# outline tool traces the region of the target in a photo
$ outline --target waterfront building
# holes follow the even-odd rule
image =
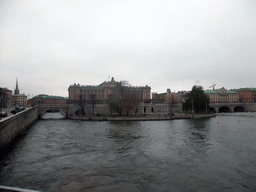
[[[256,103],[256,88],[241,88],[239,89],[234,89],[234,91],[236,91],[239,95],[239,101],[241,102]]]
[[[130,94],[134,94],[139,98],[141,102],[150,102],[151,98],[151,87],[147,85],[145,86],[131,86],[125,83],[120,81],[120,82],[114,80],[113,76],[111,80],[112,81],[105,81],[98,85],[84,85],[76,84],[70,85],[68,89],[69,95],[69,103],[74,103],[78,104],[82,98],[85,102],[86,103],[91,103],[93,99],[95,103],[100,104],[107,103],[107,100],[118,90],[122,89],[123,93],[128,95]]]
[[[39,94],[28,100],[28,104],[31,106],[40,105],[62,105],[67,104],[67,98],[59,96],[55,96],[43,94]]]
[[[6,88],[1,88],[0,86],[0,107],[3,108],[9,108],[11,107],[12,95],[12,91]]]
[[[25,106],[23,107],[27,106],[27,96],[24,94],[13,94],[12,97],[12,106],[18,107],[21,106]]]
[[[175,102],[175,94],[173,91],[172,93],[170,89],[167,89],[167,92],[163,93],[159,93],[155,92],[152,93],[152,103],[168,103],[169,105],[170,101],[173,103]]]
[[[166,95],[168,94],[164,93],[160,93],[154,92],[152,94],[152,103],[166,103],[167,102],[166,99]]]
[[[210,101],[210,103],[230,103],[239,102],[239,95],[236,91],[230,90],[228,90],[223,87],[219,89],[207,90],[205,90],[204,93],[209,97]]]
[[[185,102],[185,98],[187,93],[189,92],[186,91],[178,91],[178,92],[174,94],[174,97],[175,103],[181,103]]]
[[[16,87],[14,91],[14,94],[12,96],[12,106],[18,107],[21,106],[25,106],[23,107],[27,106],[27,97],[24,93],[22,94],[21,95],[18,87],[18,81],[16,78]]]

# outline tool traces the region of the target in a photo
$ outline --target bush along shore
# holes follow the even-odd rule
[[[215,112],[214,114],[176,114],[171,116],[169,115],[158,115],[160,116],[155,115],[151,115],[135,116],[94,116],[93,115],[89,116],[74,116],[68,118],[74,120],[93,121],[147,121],[166,120],[185,119],[199,119],[204,118],[215,117],[216,116]]]

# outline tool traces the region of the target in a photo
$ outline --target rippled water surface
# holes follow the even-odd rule
[[[1,155],[0,170],[0,185],[4,185],[44,191],[167,191],[256,191],[256,115],[219,115],[214,118],[195,120],[149,121],[114,122],[106,121],[101,122],[91,121],[47,120],[42,120],[33,125],[5,154]]]

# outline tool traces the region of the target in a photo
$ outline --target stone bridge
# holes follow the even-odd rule
[[[60,105],[58,104],[54,105],[56,104],[52,104],[48,105],[38,105],[38,113],[41,118],[46,112],[60,112],[66,115],[67,118],[68,112],[68,105],[66,104]]]
[[[67,117],[75,114],[77,110],[81,110],[81,107],[77,105],[69,104],[48,104],[46,105],[38,105],[38,114],[40,118],[47,112],[60,112]],[[87,114],[92,114],[92,106],[90,105],[84,107]],[[100,105],[96,105],[95,107],[95,113],[100,109],[97,108],[104,109],[105,108]]]
[[[256,103],[210,103],[210,111],[219,113],[224,112],[256,112]],[[52,111],[52,112],[56,111],[60,112],[68,117],[69,116],[75,115],[76,111],[82,109],[78,105],[66,104],[61,105],[57,104],[52,104],[50,105],[39,105],[38,108],[38,113],[40,117],[48,111]],[[169,106],[170,108],[169,104],[145,104],[138,107],[139,108],[138,112],[153,113],[153,112],[161,114],[164,113],[169,113],[170,111]],[[97,104],[99,105],[95,105],[95,109],[94,114],[101,113],[99,114],[104,114],[108,113],[108,106],[105,104]],[[175,104],[172,106],[172,110],[175,114],[175,112],[182,112],[182,104]],[[92,114],[92,106],[87,104],[84,108],[87,115],[88,114]]]
[[[219,113],[224,112],[255,112],[256,110],[256,103],[244,103],[238,102],[240,103],[210,103],[210,109],[211,111]]]

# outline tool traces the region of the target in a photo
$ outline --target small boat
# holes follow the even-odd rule
[[[199,117],[194,117],[194,119],[201,119],[200,115]]]

